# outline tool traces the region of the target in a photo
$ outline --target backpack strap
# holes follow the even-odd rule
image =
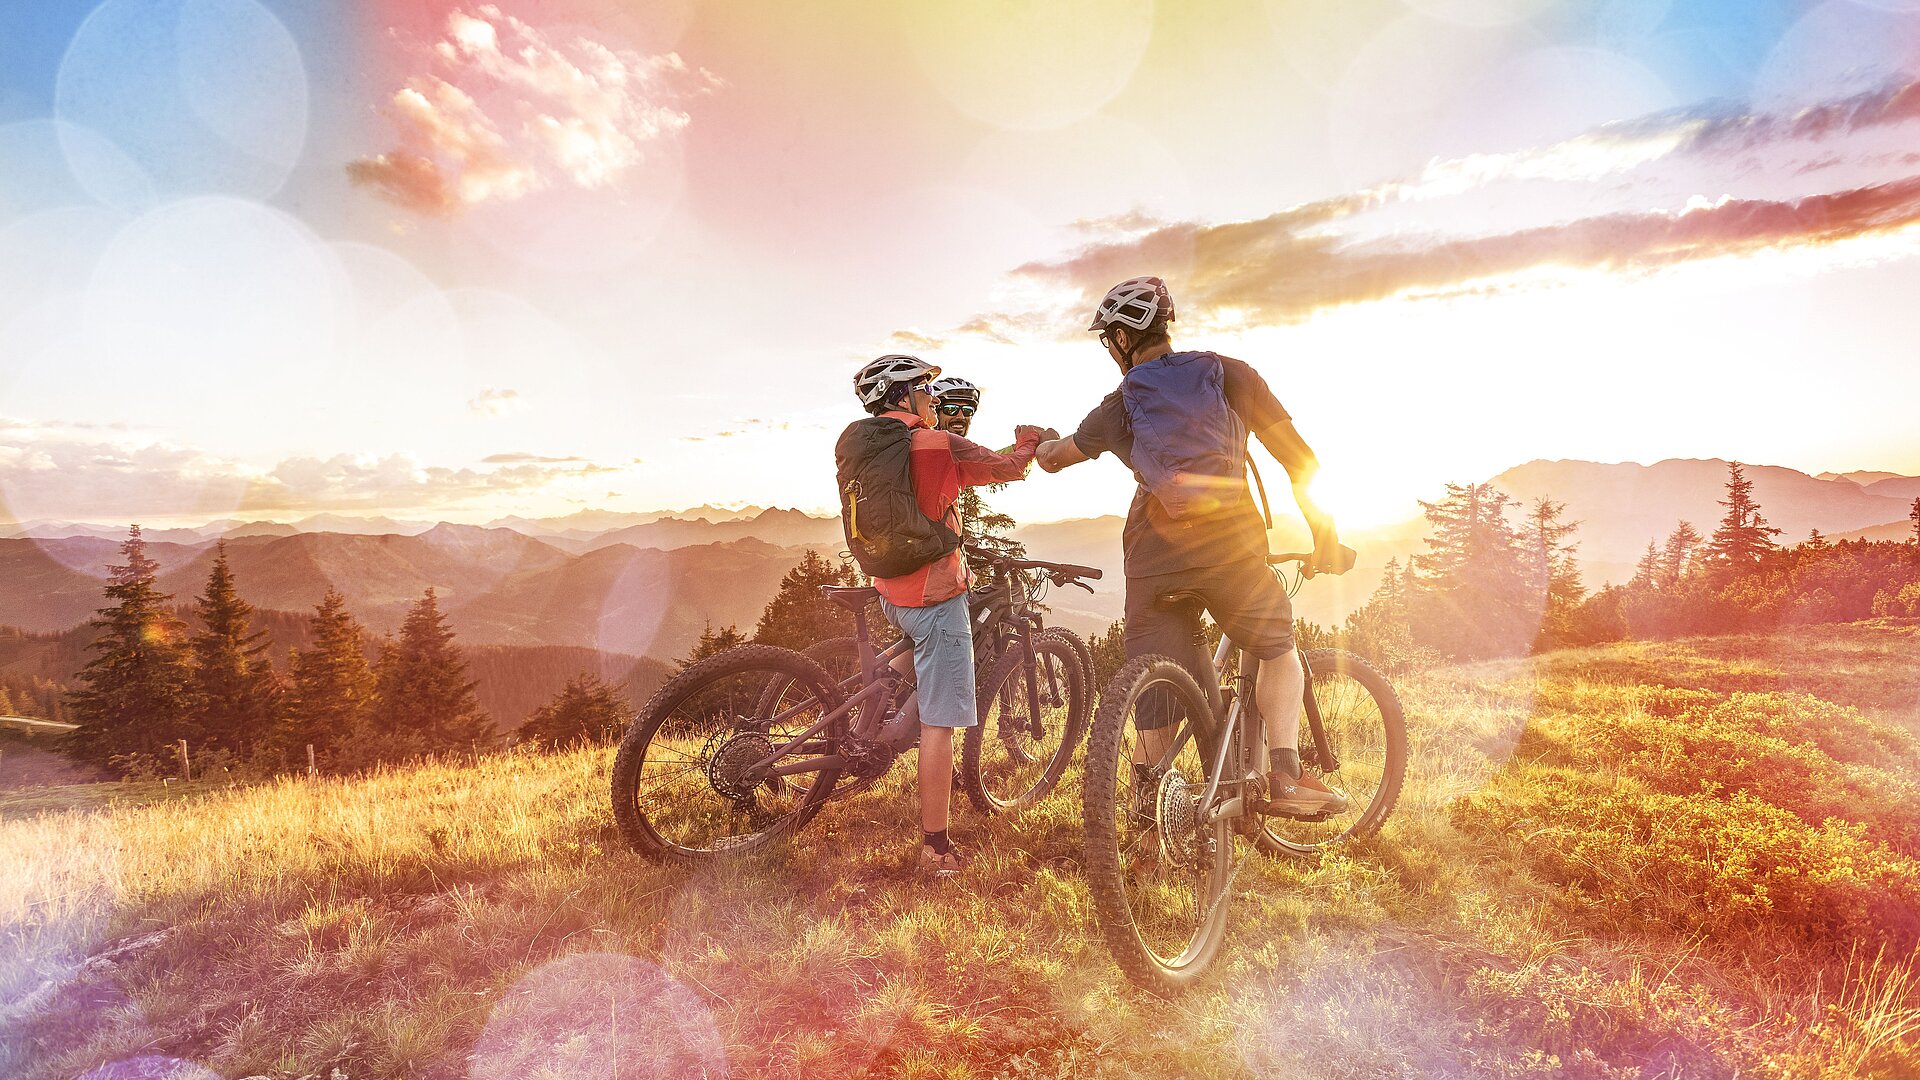
[[[1246,465],[1252,476],[1256,487],[1259,492],[1266,530],[1271,531],[1274,527],[1270,506],[1264,484],[1257,467],[1254,463],[1254,455],[1249,447],[1246,457]]]

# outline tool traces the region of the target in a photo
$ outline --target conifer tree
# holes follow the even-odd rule
[[[191,674],[183,644],[186,630],[165,606],[171,598],[156,587],[158,564],[147,556],[139,525],[134,525],[120,548],[125,563],[111,567],[104,593],[113,606],[100,608],[90,625],[102,633],[89,647],[95,654],[78,675],[83,687],[68,694],[71,721],[80,725],[71,745],[79,756],[103,763],[112,755],[134,752],[154,754],[177,739],[197,737],[189,716]]]
[[[1024,558],[1027,553],[1024,545],[1012,539],[1012,532],[1017,523],[1011,516],[994,510],[987,503],[979,488],[970,487],[961,489],[955,505],[961,519],[963,541],[971,548],[1008,558]],[[991,485],[989,490],[1000,491],[1004,484]]]
[[[1416,639],[1449,655],[1472,658],[1521,652],[1536,638],[1544,608],[1544,592],[1534,588],[1520,535],[1505,518],[1512,499],[1489,485],[1447,485],[1447,497],[1435,503],[1421,502],[1431,526],[1427,553],[1412,557],[1419,574],[1413,620]]]
[[[1763,557],[1778,549],[1773,539],[1782,530],[1767,523],[1752,496],[1753,482],[1745,476],[1743,462],[1730,462],[1726,499],[1719,502],[1727,509],[1707,546],[1708,556],[1714,567],[1724,574],[1738,575],[1756,568]]]
[[[1920,497],[1916,497],[1911,507],[1910,518],[1914,523],[1915,536],[1916,558],[1920,560]]]
[[[329,754],[340,742],[352,736],[364,722],[375,697],[375,678],[366,657],[363,629],[346,609],[343,595],[330,588],[310,619],[311,646],[296,653],[290,666],[292,674],[287,726],[283,738],[287,751],[298,760],[307,744],[314,746],[316,755]]]
[[[265,631],[250,631],[252,607],[239,596],[227,556],[225,540],[219,541],[205,591],[195,602],[195,612],[203,627],[191,636],[189,646],[194,658],[193,709],[197,724],[210,744],[243,754],[266,744],[271,735],[274,709],[272,664],[263,656],[268,648]]]
[[[1636,565],[1634,574],[1629,583],[1630,588],[1651,589],[1656,587],[1661,574],[1661,559],[1660,550],[1654,540],[1650,538],[1645,553]]]
[[[748,639],[738,631],[736,627],[729,625],[717,633],[709,622],[690,655],[677,661],[679,670],[683,671],[702,660],[746,643]]]
[[[625,695],[593,673],[582,673],[571,678],[553,700],[540,707],[517,731],[521,740],[535,744],[562,746],[591,742],[608,742],[620,737],[634,719],[635,711]]]
[[[455,636],[438,607],[435,590],[429,587],[405,617],[398,639],[385,642],[376,671],[376,700],[373,712],[373,735],[390,749],[382,756],[399,756],[419,750],[431,752],[463,750],[476,743],[493,742],[490,721],[478,703],[464,657],[453,642]]]
[[[802,650],[822,640],[853,635],[854,623],[852,613],[824,598],[819,591],[822,586],[852,586],[861,582],[857,568],[844,558],[837,566],[812,549],[808,549],[800,562],[784,576],[775,595],[763,611],[753,634],[753,642]]]
[[[1535,501],[1527,516],[1528,530],[1527,540],[1535,589],[1543,590],[1545,599],[1539,646],[1546,647],[1569,642],[1573,615],[1586,593],[1574,554],[1579,545],[1566,539],[1579,529],[1580,522],[1563,522],[1564,504],[1543,496]]]
[[[1565,540],[1579,529],[1581,522],[1565,522],[1560,519],[1566,504],[1553,501],[1543,496],[1536,501],[1528,515],[1530,539],[1536,574],[1544,580],[1550,606],[1568,607],[1578,604],[1586,593],[1575,554],[1579,546],[1577,542],[1570,543]]]
[[[10,696],[4,686],[0,686],[0,715],[10,716],[15,715],[15,708]]]
[[[1672,588],[1691,570],[1691,561],[1702,537],[1692,523],[1683,520],[1667,538],[1660,555],[1656,576],[1658,584],[1664,588]]]

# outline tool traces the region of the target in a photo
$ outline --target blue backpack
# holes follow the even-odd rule
[[[1174,520],[1207,517],[1228,507],[1245,492],[1244,476],[1248,466],[1246,427],[1227,401],[1222,360],[1212,352],[1171,353],[1131,368],[1122,382],[1122,398],[1133,436],[1132,467],[1141,483]]]

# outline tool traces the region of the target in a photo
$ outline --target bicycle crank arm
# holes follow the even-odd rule
[[[1247,801],[1244,796],[1236,795],[1220,802],[1208,813],[1207,824],[1212,825],[1224,819],[1236,819],[1247,814]]]

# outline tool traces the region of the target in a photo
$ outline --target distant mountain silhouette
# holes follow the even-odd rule
[[[1823,480],[1845,480],[1853,482],[1863,487],[1869,486],[1877,482],[1899,477],[1903,474],[1881,471],[1853,471],[1844,473],[1826,472],[1816,474],[1815,478]]]
[[[1650,465],[1631,463],[1604,464],[1584,461],[1533,461],[1493,476],[1493,486],[1527,503],[1543,495],[1566,504],[1565,519],[1582,522],[1577,536],[1582,563],[1632,565],[1652,538],[1663,538],[1682,520],[1689,520],[1704,534],[1710,534],[1724,511],[1717,502],[1724,497],[1728,465],[1721,459],[1669,459]],[[1754,483],[1753,495],[1768,522],[1782,529],[1779,541],[1790,544],[1805,540],[1813,528],[1833,534],[1880,524],[1899,518],[1906,512],[1900,500],[1871,492],[1849,479],[1824,480],[1780,466],[1748,465],[1745,472]],[[1587,583],[1618,577],[1617,572],[1597,579],[1590,572]]]
[[[604,533],[573,543],[572,549],[583,552],[618,544],[625,544],[641,548],[673,549],[687,546],[750,538],[780,546],[830,545],[839,543],[844,539],[838,517],[813,517],[797,510],[775,508],[764,510],[752,518],[717,521],[700,518],[689,520],[667,518]]]
[[[511,530],[442,524],[417,536],[315,533],[230,540],[227,552],[243,596],[260,608],[309,611],[330,587],[341,591],[355,615],[376,632],[393,629],[425,588],[434,586],[463,644],[571,645],[666,659],[686,654],[708,622],[750,629],[783,575],[800,559],[802,551],[749,538],[664,551],[613,545],[577,556]],[[38,632],[64,631],[89,618],[100,605],[106,567],[119,559],[116,540],[80,537],[50,540],[0,539],[0,623]],[[184,603],[202,590],[213,555],[212,542],[195,545],[151,543],[147,553],[161,565],[160,587]]]
[[[1868,484],[1865,490],[1870,494],[1907,501],[1909,503],[1915,498],[1920,497],[1920,477],[1894,476]]]
[[[320,515],[290,525],[226,520],[191,529],[148,530],[149,554],[162,566],[161,586],[184,602],[203,588],[215,537],[224,535],[244,596],[263,610],[309,611],[328,587],[339,588],[362,621],[376,630],[392,629],[425,587],[434,586],[463,640],[470,645],[571,646],[666,659],[684,655],[706,625],[751,627],[779,580],[808,546],[834,556],[843,544],[839,520],[788,509],[755,509],[751,516],[701,506],[688,511],[640,514],[594,511],[547,519],[504,518],[490,527]],[[1650,538],[1663,537],[1683,518],[1709,534],[1720,517],[1727,467],[1722,459],[1675,460],[1651,464],[1537,460],[1500,473],[1491,483],[1526,503],[1544,494],[1567,504],[1566,519],[1580,521],[1578,554],[1589,586],[1625,579]],[[124,530],[82,523],[34,522],[0,527],[0,624],[42,632],[66,630],[91,616]],[[1821,479],[1784,467],[1756,465],[1747,468],[1764,515],[1794,544],[1815,527],[1831,536],[1910,537],[1909,505],[1920,492],[1920,478],[1862,471]],[[1094,595],[1063,589],[1048,596],[1056,621],[1083,631],[1102,628],[1122,611],[1121,516],[1108,516],[1024,525],[1014,533],[1034,557],[1101,567],[1107,574]],[[1312,583],[1295,602],[1298,615],[1333,623],[1369,597],[1385,562],[1423,551],[1423,520],[1342,534],[1362,557],[1356,573]],[[1309,543],[1289,501],[1278,496],[1273,550],[1298,550]]]

